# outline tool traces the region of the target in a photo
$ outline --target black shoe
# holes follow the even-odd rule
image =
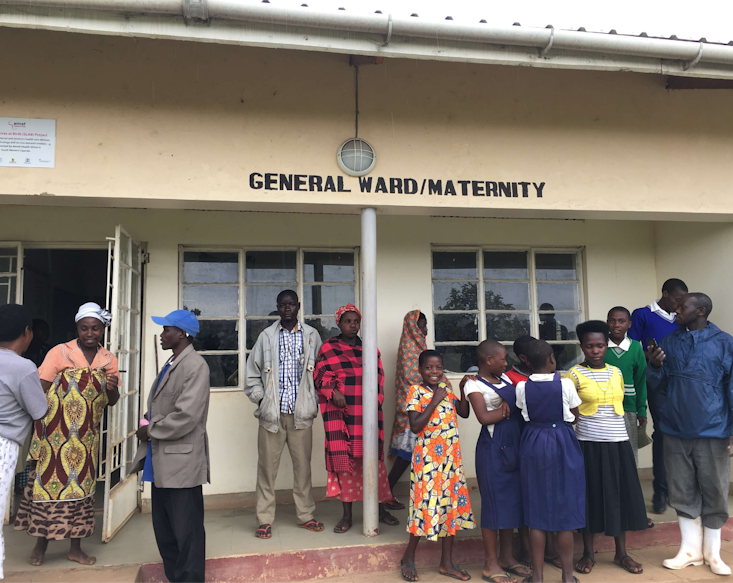
[[[655,493],[652,500],[653,512],[656,514],[662,514],[666,511],[667,507],[667,495],[662,492],[658,493]]]

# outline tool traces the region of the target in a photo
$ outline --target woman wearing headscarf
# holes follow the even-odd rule
[[[49,540],[70,540],[68,559],[86,565],[93,565],[97,558],[86,555],[81,549],[80,540],[92,535],[95,527],[94,502],[100,442],[100,425],[105,407],[114,405],[118,400],[119,369],[116,357],[100,344],[111,321],[111,314],[94,303],[86,303],[80,307],[75,318],[78,338],[51,349],[38,370],[49,408],[46,416],[35,423],[29,454],[32,468],[15,523],[15,530],[24,530],[39,539],[28,561],[33,565],[42,565]]]
[[[358,335],[361,321],[361,314],[353,304],[339,307],[335,314],[336,323],[342,334],[324,342],[320,350],[313,373],[323,417],[326,436],[325,444],[326,466],[328,473],[327,497],[337,497],[343,502],[343,516],[333,530],[337,533],[344,533],[352,527],[352,502],[363,500],[363,485],[362,362],[362,342]],[[400,522],[385,510],[382,503],[392,500],[384,460],[383,443],[384,439],[382,410],[384,375],[380,356],[378,356],[378,429],[379,439],[378,486],[380,506],[380,522],[390,525],[396,525]]]
[[[416,436],[410,429],[408,416],[405,410],[411,386],[422,384],[423,380],[419,372],[418,361],[419,355],[427,349],[426,337],[428,333],[427,320],[424,314],[418,310],[414,310],[407,313],[403,321],[403,327],[398,350],[395,380],[396,407],[388,457],[394,462],[389,475],[389,484],[392,491],[406,470],[410,467],[416,440]],[[405,505],[395,498],[384,505],[388,508],[395,510],[405,509]],[[447,384],[449,392],[453,389],[444,374],[442,381]]]

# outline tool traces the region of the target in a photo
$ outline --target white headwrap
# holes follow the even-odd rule
[[[93,302],[89,302],[82,305],[76,314],[75,321],[77,323],[82,319],[88,317],[92,317],[102,322],[107,327],[110,325],[112,317],[110,312],[102,308],[97,304]]]

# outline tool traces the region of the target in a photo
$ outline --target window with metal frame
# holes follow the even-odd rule
[[[464,372],[477,363],[475,348],[483,339],[494,339],[507,346],[509,362],[517,362],[511,346],[517,338],[527,334],[546,340],[553,346],[559,370],[565,370],[580,361],[581,353],[575,332],[575,326],[584,319],[582,264],[581,249],[550,249],[536,248],[514,249],[488,248],[435,248],[432,252],[432,279],[435,347],[443,356],[446,369],[453,372]]]
[[[198,317],[201,329],[194,342],[195,347],[211,367],[211,389],[234,390],[243,388],[243,379],[239,373],[244,367],[246,356],[252,349],[260,333],[279,319],[276,304],[277,295],[288,288],[297,292],[301,302],[300,319],[318,330],[324,340],[339,333],[333,314],[338,307],[347,303],[358,303],[358,252],[354,249],[304,249],[300,248],[268,249],[205,249],[181,247],[180,260],[181,308],[194,312]]]

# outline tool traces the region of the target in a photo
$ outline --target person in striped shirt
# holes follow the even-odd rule
[[[576,434],[584,457],[586,481],[586,526],[583,530],[584,554],[575,567],[578,572],[585,574],[590,573],[594,565],[594,535],[600,533],[614,537],[616,549],[614,563],[633,575],[643,573],[642,565],[632,559],[626,552],[626,531],[645,530],[648,526],[645,505],[632,449],[629,441],[624,418],[624,385],[622,373],[618,368],[604,362],[611,330],[605,321],[589,321],[578,325],[576,331],[585,358],[584,362],[571,368],[564,376],[573,382],[582,402],[578,408]]]

